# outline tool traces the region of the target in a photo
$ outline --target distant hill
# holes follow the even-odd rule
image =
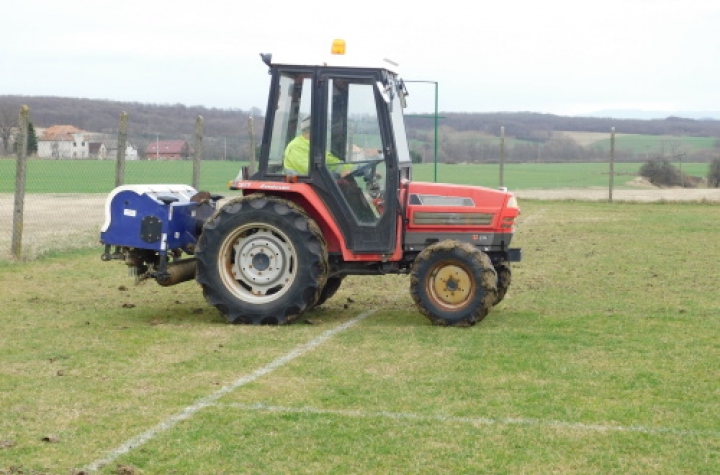
[[[84,130],[96,132],[113,132],[117,130],[120,112],[127,112],[129,116],[129,127],[134,133],[167,135],[180,134],[194,134],[195,121],[198,115],[203,115],[207,136],[222,136],[237,135],[240,127],[244,127],[249,114],[261,115],[260,111],[245,111],[237,109],[220,109],[197,106],[187,106],[180,104],[152,104],[103,100],[42,96],[16,96],[0,95],[0,117],[9,110],[15,117],[22,105],[28,105],[32,121],[36,127],[49,127],[53,125],[73,125]]]
[[[619,110],[602,110],[582,115],[586,117],[609,117],[619,119],[638,119],[643,120],[664,119],[670,117],[675,117],[698,120],[720,120],[720,111],[653,111],[630,109],[623,109]]]
[[[0,127],[5,122],[15,123],[21,104],[30,107],[30,117],[36,129],[41,129],[56,125],[72,125],[87,132],[117,133],[119,117],[122,112],[128,112],[128,141],[137,148],[141,156],[149,143],[158,140],[184,139],[193,144],[197,116],[203,116],[205,139],[203,143],[206,157],[211,158],[245,159],[249,154],[248,116],[252,115],[257,118],[254,127],[256,138],[262,133],[263,117],[259,110],[220,109],[178,104],[153,104],[59,97],[37,96],[6,96],[0,96]]]
[[[548,140],[554,132],[564,131],[609,133],[613,126],[617,133],[652,135],[668,135],[720,137],[720,121],[712,120],[699,120],[671,117],[650,120],[632,119],[623,119],[604,117],[577,117],[527,112],[463,113],[442,112],[439,124],[460,131],[482,131],[495,136],[499,135],[501,127],[505,127],[505,134],[519,139],[540,142]],[[408,117],[408,126],[412,128],[429,129],[433,127],[433,121],[417,117]]]

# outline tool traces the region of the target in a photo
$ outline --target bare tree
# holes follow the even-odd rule
[[[0,111],[0,139],[2,140],[3,152],[4,155],[8,155],[12,153],[10,141],[13,133],[13,129],[17,124],[17,111],[11,110],[11,107],[3,107]]]

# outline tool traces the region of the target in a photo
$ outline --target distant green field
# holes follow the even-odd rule
[[[646,153],[663,153],[670,156],[673,152],[682,152],[689,153],[709,149],[714,149],[716,144],[719,139],[715,137],[662,136],[650,135],[629,134],[616,136],[616,150],[626,150],[641,154]],[[610,138],[605,139],[592,144],[593,147],[599,147],[605,150],[610,150]]]
[[[105,193],[112,189],[115,183],[115,162],[111,160],[106,161],[88,160],[41,160],[36,159],[28,161],[26,175],[26,188],[28,193]],[[192,161],[128,161],[125,167],[125,184],[174,183],[192,184]],[[200,188],[212,191],[219,191],[227,189],[227,183],[236,177],[241,167],[247,164],[241,162],[207,161],[201,165]],[[15,185],[15,161],[10,159],[0,159],[0,192],[11,192]]]
[[[28,193],[106,193],[114,187],[115,161],[77,160],[35,160],[28,161],[26,187]],[[524,163],[505,165],[504,185],[511,189],[607,187],[609,182],[609,165],[605,163]],[[437,175],[435,164],[422,164],[413,166],[413,180],[435,182],[441,182],[495,187],[499,186],[499,164],[437,164]],[[126,163],[125,184],[158,183],[177,183],[190,184],[192,180],[192,163],[188,161],[135,161]],[[200,188],[214,192],[226,191],[228,181],[235,178],[244,162],[205,161],[201,167]],[[15,189],[15,161],[11,159],[0,159],[0,193],[10,193]],[[636,175],[642,163],[616,163],[615,167],[616,177],[614,186],[621,188]],[[707,175],[708,163],[682,163],[682,169],[685,174],[703,177]]]
[[[506,165],[504,172],[504,185],[510,189],[537,189],[607,187],[609,183],[609,163],[527,163]],[[455,165],[439,164],[437,168],[437,181],[441,182],[495,187],[499,186],[499,164],[459,164]],[[618,188],[630,188],[626,183],[636,177],[642,163],[616,163],[614,169],[616,174],[614,185]],[[435,181],[435,166],[431,164],[413,165],[413,179],[419,181]],[[706,177],[708,170],[708,163],[682,163],[682,172],[688,175]]]

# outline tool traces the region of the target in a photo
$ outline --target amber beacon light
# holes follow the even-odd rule
[[[331,54],[340,55],[344,55],[346,50],[346,45],[345,40],[339,39],[334,39],[332,45],[331,50]]]

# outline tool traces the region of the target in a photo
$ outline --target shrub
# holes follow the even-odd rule
[[[653,184],[657,186],[681,186],[687,181],[684,181],[681,173],[678,168],[671,164],[669,160],[665,158],[657,158],[659,159],[648,160],[640,169],[639,174],[647,179]]]
[[[708,187],[716,188],[720,187],[720,158],[714,158],[710,164],[708,173],[707,177]]]

